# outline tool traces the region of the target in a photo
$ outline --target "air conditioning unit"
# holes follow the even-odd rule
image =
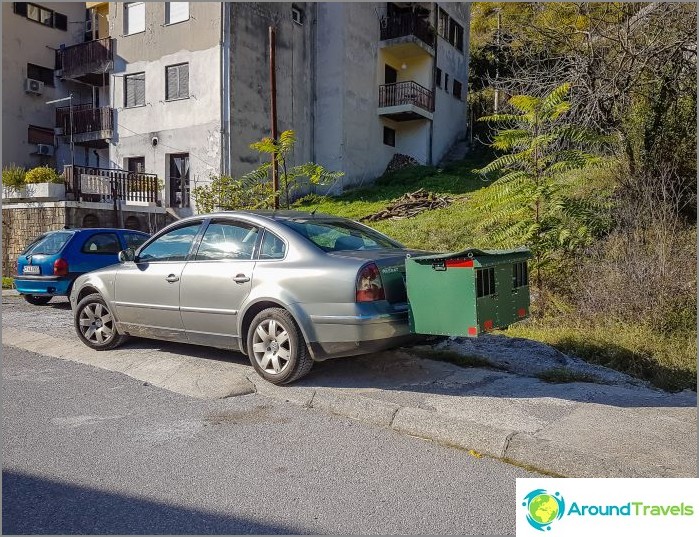
[[[54,154],[54,146],[45,144],[37,144],[37,148],[36,153],[43,156],[53,156]]]
[[[44,86],[45,86],[44,82],[38,80],[27,78],[25,81],[25,92],[40,95],[44,92]]]

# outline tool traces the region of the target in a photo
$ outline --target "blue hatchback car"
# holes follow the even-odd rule
[[[151,236],[147,233],[126,229],[98,228],[66,229],[47,232],[31,242],[18,258],[14,283],[16,290],[30,303],[36,305],[46,305],[53,296],[68,296],[75,279],[82,274],[110,265],[118,263],[118,252],[128,248],[136,249]]]

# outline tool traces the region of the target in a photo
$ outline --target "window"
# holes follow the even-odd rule
[[[303,24],[303,11],[299,8],[296,6],[292,6],[292,11],[291,9],[293,23],[294,22],[300,25]]]
[[[513,272],[512,270],[513,285],[513,289],[523,287],[528,285],[528,268],[526,260],[525,262],[520,262],[512,264]]]
[[[282,259],[285,257],[286,247],[285,243],[275,235],[267,230],[265,230],[259,253],[259,259],[263,260]]]
[[[253,226],[241,223],[225,222],[214,222],[207,227],[196,255],[195,260],[251,260],[258,235],[258,229]]]
[[[149,237],[148,235],[139,233],[124,233],[123,237],[126,243],[127,248],[131,248],[135,250],[143,244]],[[128,217],[132,219],[132,216]]]
[[[448,40],[450,44],[460,51],[464,50],[463,49],[463,30],[462,26],[452,19],[450,19],[449,24],[449,33]]]
[[[486,268],[476,270],[476,275],[477,297],[481,297],[495,294],[495,283],[494,268]]]
[[[166,14],[165,15],[165,24],[173,24],[186,21],[190,18],[189,11],[189,2],[167,2],[165,5]]]
[[[442,70],[439,68],[437,68],[436,71],[436,86],[440,88],[441,88],[442,84]]]
[[[446,39],[448,31],[449,25],[449,16],[443,9],[439,8],[438,13],[438,35]]]
[[[166,100],[170,100],[185,99],[189,97],[189,85],[188,81],[189,67],[188,63],[166,66]]]
[[[168,261],[184,261],[188,255],[193,242],[200,228],[200,223],[197,222],[192,224],[177,228],[161,236],[145,247],[140,253],[138,258],[138,262]]]
[[[445,78],[444,89],[448,94],[449,90],[448,88],[449,82],[449,75],[445,73]]]
[[[127,108],[141,106],[145,106],[145,73],[142,72],[124,76],[124,106]]]
[[[27,77],[31,79],[38,80],[49,86],[54,87],[54,73],[53,69],[48,68],[29,63],[27,65]]]
[[[33,21],[46,26],[51,27],[65,31],[67,30],[67,16],[62,14],[35,4],[23,2],[14,2],[14,13]]]
[[[462,93],[462,86],[461,82],[455,79],[453,81],[453,94],[457,99],[461,99]]]
[[[145,2],[132,2],[124,4],[124,34],[129,35],[146,31],[145,30]]]
[[[119,252],[121,248],[117,235],[114,233],[99,233],[89,237],[83,245],[81,252],[89,254],[115,254]]]
[[[391,128],[384,126],[383,135],[383,143],[388,146],[395,147],[395,130]]]
[[[37,144],[54,145],[54,128],[48,128],[30,125],[28,127],[28,134],[27,139],[28,143],[33,144]]]
[[[399,244],[378,232],[347,220],[324,220],[315,218],[311,220],[286,220],[282,223],[309,240],[324,251],[328,252],[344,250],[358,250],[391,249],[404,248]]]
[[[50,255],[55,254],[62,250],[68,241],[72,238],[74,233],[69,231],[63,232],[50,232],[40,236],[34,241],[23,251],[21,255],[36,255],[43,254]]]

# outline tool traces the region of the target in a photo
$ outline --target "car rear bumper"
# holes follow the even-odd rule
[[[56,295],[67,296],[74,278],[70,278],[54,276],[28,276],[25,275],[17,277],[14,281],[14,285],[17,291],[21,294],[56,296]]]
[[[318,361],[335,358],[372,353],[409,343],[414,338],[409,329],[408,314],[407,310],[398,312],[384,313],[370,313],[354,315],[339,315],[335,316],[311,315],[310,319],[314,328],[316,341],[309,342],[314,359]]]

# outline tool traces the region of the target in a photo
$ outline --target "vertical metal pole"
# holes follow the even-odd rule
[[[274,27],[270,25],[269,30],[270,52],[269,64],[270,68],[271,112],[271,136],[276,145],[278,135],[277,130],[276,86],[275,50],[275,41],[276,33]],[[272,185],[274,196],[274,204],[273,206],[275,210],[279,209],[279,175],[277,155],[275,151],[272,157]]]
[[[496,86],[494,94],[494,112],[497,114],[499,110],[499,90],[497,86],[499,82],[499,64],[501,40],[501,11],[502,10],[498,9],[497,14],[497,27],[496,40],[497,50],[495,62],[495,74]]]
[[[79,187],[79,179],[75,171],[74,151],[73,130],[73,110],[72,106],[73,94],[71,91],[69,98],[69,118],[70,140],[71,168],[73,176],[73,181],[75,189],[75,194],[77,197],[78,201],[80,201],[82,197],[82,193]]]

